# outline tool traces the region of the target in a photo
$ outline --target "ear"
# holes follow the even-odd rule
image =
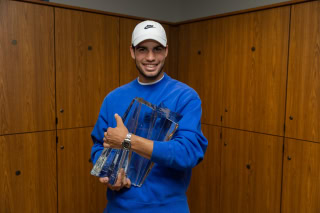
[[[135,52],[132,46],[130,46],[130,50],[131,56],[135,61]]]

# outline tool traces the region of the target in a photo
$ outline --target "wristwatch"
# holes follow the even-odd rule
[[[125,149],[130,150],[131,146],[131,135],[133,134],[129,133],[128,133],[126,137],[122,143],[122,148]]]

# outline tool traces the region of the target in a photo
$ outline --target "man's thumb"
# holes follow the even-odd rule
[[[117,125],[117,128],[119,126],[123,126],[124,125],[121,117],[120,117],[116,112],[115,117]]]

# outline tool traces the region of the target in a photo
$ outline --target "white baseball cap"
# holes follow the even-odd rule
[[[158,42],[163,46],[166,47],[167,41],[166,33],[164,29],[160,23],[153,21],[148,20],[140,23],[136,26],[132,34],[132,45],[135,46],[144,41],[149,39],[154,40]]]

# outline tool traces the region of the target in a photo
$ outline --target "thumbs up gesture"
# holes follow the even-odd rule
[[[110,128],[110,126],[104,134],[103,142],[104,140],[103,146],[106,148],[115,148],[119,149],[122,148],[122,143],[126,137],[127,133],[128,135],[128,130],[125,126],[123,122],[121,117],[117,114],[115,114],[115,117],[117,125],[115,128]]]

